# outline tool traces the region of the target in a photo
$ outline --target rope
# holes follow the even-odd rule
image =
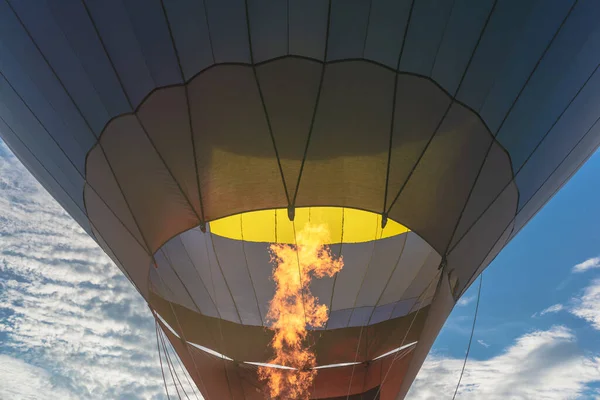
[[[456,396],[458,392],[465,369],[472,343],[478,312],[480,301],[483,274],[480,274],[480,280],[478,290],[477,300],[476,305],[471,332],[465,357],[462,367],[459,379],[456,386],[454,394],[451,400],[455,400]]]

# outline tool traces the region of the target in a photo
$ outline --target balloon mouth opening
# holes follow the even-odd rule
[[[297,235],[304,227],[308,223],[319,225],[325,225],[330,233],[329,238],[325,244],[354,243],[360,243],[383,239],[403,234],[410,231],[407,227],[378,213],[358,209],[342,207],[320,206],[318,207],[299,207],[294,209],[293,220],[290,220],[289,208],[277,208],[245,212],[236,214],[211,221],[209,227],[212,234],[231,239],[253,242],[288,244],[295,244]]]

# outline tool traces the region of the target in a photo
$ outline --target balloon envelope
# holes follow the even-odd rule
[[[313,281],[311,291],[330,311],[327,326],[309,332],[319,367],[311,398],[403,398],[456,300],[498,253],[597,148],[600,45],[598,1],[352,1],[130,0],[88,1],[67,0],[50,2],[0,1],[0,135],[32,173],[113,259],[145,298],[205,399],[264,398],[264,383],[257,378],[257,364],[269,361],[271,333],[266,315],[274,290],[268,248],[271,243],[290,243],[305,222],[325,224],[331,233],[331,252],[344,258],[345,266],[336,276]]]

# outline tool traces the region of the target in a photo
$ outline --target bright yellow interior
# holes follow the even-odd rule
[[[231,239],[258,242],[295,244],[294,228],[298,234],[308,222],[317,225],[324,224],[328,227],[330,235],[330,241],[325,244],[366,242],[390,237],[408,232],[408,228],[390,219],[382,231],[381,224],[381,214],[355,209],[336,207],[305,207],[296,209],[294,221],[289,221],[287,209],[275,209],[247,212],[215,220],[209,223],[210,231],[214,234]]]

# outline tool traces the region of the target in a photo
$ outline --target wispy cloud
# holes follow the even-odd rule
[[[572,269],[572,272],[576,273],[580,273],[586,271],[590,269],[600,268],[600,257],[594,257],[586,260],[580,263],[575,265]]]
[[[476,341],[482,346],[486,348],[489,348],[490,346],[489,344],[480,339]]]
[[[548,330],[532,332],[519,338],[501,354],[487,360],[470,359],[467,364],[460,389],[458,398],[465,400],[474,399],[543,399],[548,400],[577,398],[582,395],[589,389],[589,385],[600,380],[600,358],[596,356],[587,356],[579,352],[573,332],[563,326],[555,326]],[[432,353],[424,364],[411,390],[408,398],[418,400],[447,398],[449,393],[453,393],[459,377],[463,359],[445,358]]]
[[[464,296],[460,298],[457,303],[458,306],[465,306],[471,303],[475,298],[475,296]]]
[[[551,306],[550,306],[543,310],[538,313],[539,312],[533,313],[532,318],[544,316],[544,315],[553,313],[557,313],[565,309],[565,306],[561,304],[555,304]]]
[[[589,322],[595,329],[600,330],[600,279],[596,279],[584,289],[583,294],[579,297],[577,297],[572,300],[573,304],[569,310],[572,314]]]
[[[39,185],[0,141],[0,285],[0,351],[20,375],[11,377],[0,372],[0,387],[15,391],[20,387],[21,395],[7,396],[0,392],[0,398],[33,399],[38,397],[27,394],[38,392],[43,398],[128,399],[165,399],[155,342],[154,324],[143,300],[121,273],[95,244]],[[38,377],[30,380],[26,374],[32,374]],[[15,358],[23,360],[21,365]]]

